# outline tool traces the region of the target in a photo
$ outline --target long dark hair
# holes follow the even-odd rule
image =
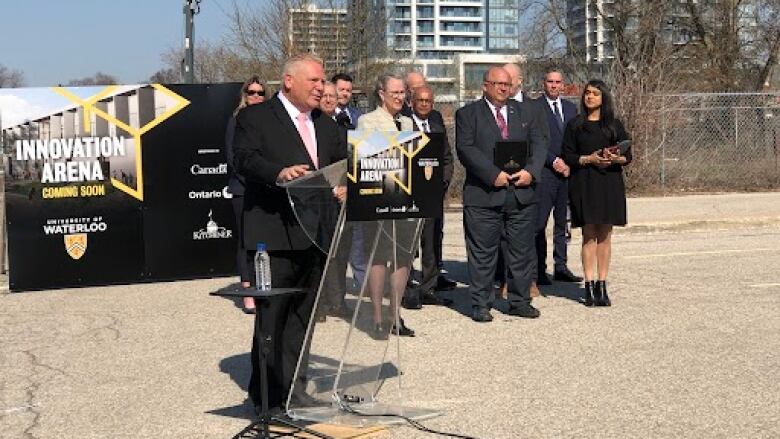
[[[588,86],[600,90],[602,101],[600,111],[599,127],[611,144],[616,142],[617,131],[616,129],[612,94],[608,86],[604,81],[596,79],[590,79],[583,89],[581,97],[581,112],[575,123],[575,129],[581,129],[587,119],[587,115],[588,111],[585,105],[585,92]]]

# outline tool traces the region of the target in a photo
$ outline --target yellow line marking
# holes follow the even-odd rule
[[[637,255],[625,256],[626,259],[639,259],[652,258],[665,257],[688,256],[710,255],[727,254],[752,253],[759,252],[776,252],[780,251],[780,248],[757,248],[755,249],[738,249],[724,250],[710,251],[688,252],[683,252],[659,254]]]

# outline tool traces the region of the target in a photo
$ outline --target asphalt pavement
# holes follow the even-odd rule
[[[416,337],[402,339],[404,399],[414,405],[442,409],[445,415],[425,422],[428,427],[483,438],[780,438],[780,202],[780,193],[758,193],[629,199],[629,227],[615,230],[610,278],[611,308],[586,308],[580,303],[581,285],[555,282],[534,303],[543,313],[538,320],[525,320],[504,314],[509,305],[497,300],[493,323],[479,324],[468,318],[469,304],[461,214],[457,211],[447,212],[445,235],[445,267],[461,285],[445,295],[456,302],[452,307],[432,307],[402,312],[407,324],[418,332]],[[207,295],[235,281],[232,277],[203,280],[0,294],[0,438],[231,438],[248,424],[253,412],[246,399],[253,318],[242,313],[234,301]],[[384,435],[389,438],[427,438],[436,436],[397,426]],[[569,248],[570,269],[580,274],[579,234],[576,230]]]

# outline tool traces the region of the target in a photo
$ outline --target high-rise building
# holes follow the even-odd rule
[[[571,35],[569,53],[583,54],[587,62],[599,63],[615,58],[614,40],[614,31],[608,23],[616,14],[616,0],[567,0],[567,22]],[[664,4],[663,12],[664,16],[662,34],[666,41],[675,45],[685,45],[695,39],[690,14],[686,4],[691,1],[697,4],[697,0],[670,0]],[[741,3],[740,12],[741,27],[745,37],[756,30],[756,5],[754,0],[748,0]],[[705,20],[715,20],[713,9],[719,0],[699,1],[697,7],[702,8],[702,15]],[[636,12],[627,16],[626,30],[635,31],[639,25],[639,14],[643,10],[637,7]]]
[[[295,52],[308,52],[314,54],[323,59],[326,73],[331,74],[344,71],[346,67],[349,38],[347,31],[347,10],[336,8],[318,8],[316,4],[310,3],[301,8],[290,8],[289,13],[289,36],[291,46]]]
[[[424,74],[440,95],[458,95],[458,75],[462,69],[456,57],[477,54],[506,54],[519,55],[519,13],[518,0],[352,0],[351,6],[357,3],[370,3],[384,12],[385,57],[392,60],[402,69],[414,68]]]

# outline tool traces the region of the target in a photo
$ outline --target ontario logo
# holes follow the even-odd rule
[[[108,227],[102,216],[96,216],[94,217],[65,218],[47,219],[43,229],[45,235],[62,235],[66,253],[74,260],[78,260],[84,256],[87,250],[88,244],[88,237],[90,233],[101,233],[107,231]]]

